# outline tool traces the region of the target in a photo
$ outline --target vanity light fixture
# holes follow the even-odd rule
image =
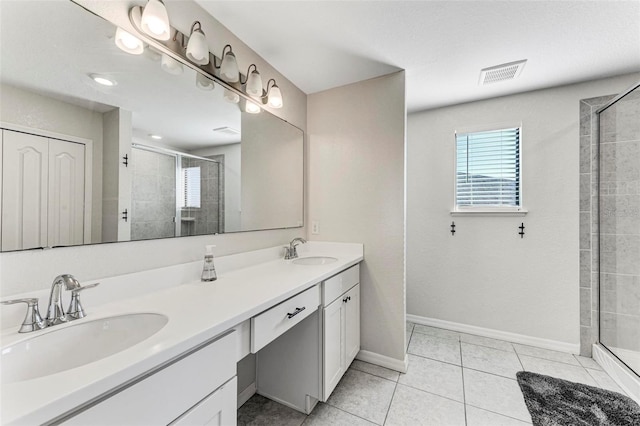
[[[270,79],[267,84],[267,88],[266,92],[263,97],[263,103],[267,103],[269,107],[276,108],[281,108],[283,105],[283,101],[281,92],[279,88],[276,83],[275,79]],[[270,87],[271,82],[274,84]]]
[[[237,104],[240,100],[240,96],[235,92],[225,88],[224,95],[223,94],[224,99],[228,102]]]
[[[97,74],[90,74],[90,77],[97,83],[104,86],[111,87],[117,85],[116,81],[107,77]]]
[[[245,107],[245,111],[248,113],[252,114],[256,114],[261,112],[261,108],[257,105],[254,103],[250,101],[247,101]]]
[[[147,45],[144,49],[144,56],[151,60],[152,61],[157,62],[161,60],[162,56],[162,55],[159,51],[152,47]]]
[[[199,21],[195,21],[192,25],[186,51],[186,55],[189,60],[199,65],[207,65],[209,62],[209,52],[204,32],[202,30],[201,24]]]
[[[228,44],[223,48],[222,57],[222,61],[220,67],[220,73],[223,79],[229,82],[239,82],[239,70],[236,58],[232,50],[232,46]],[[229,49],[225,54],[225,52],[228,47]]]
[[[122,50],[127,53],[136,55],[144,53],[144,46],[142,41],[138,38],[126,31],[119,27],[118,27],[115,34],[115,42],[116,46]]]
[[[167,54],[163,53],[161,61],[161,68],[170,74],[175,75],[179,75],[183,73],[183,65],[178,61],[173,58]]]
[[[210,91],[214,89],[214,81],[202,74],[197,72],[196,75],[196,87],[197,87],[202,90],[206,91]]]
[[[251,64],[247,71],[247,79],[245,83],[245,90],[247,94],[253,97],[263,97],[263,86],[261,77],[259,73],[255,64]],[[253,66],[253,71],[250,70]]]
[[[168,14],[165,6],[162,0],[148,0],[148,1],[142,12],[140,24],[143,31],[150,36],[156,39],[165,41],[169,40],[171,28],[169,22]]]

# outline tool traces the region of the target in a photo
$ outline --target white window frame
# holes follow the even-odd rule
[[[529,212],[524,208],[523,173],[523,127],[522,123],[506,122],[470,127],[462,127],[454,130],[453,139],[454,148],[453,165],[453,186],[452,190],[453,198],[453,207],[449,213],[453,216],[473,215],[482,216],[524,216]],[[457,203],[457,159],[458,155],[457,148],[457,135],[462,134],[492,131],[510,128],[519,128],[519,162],[520,166],[519,175],[519,206],[504,206],[500,207],[480,206],[459,206]]]
[[[202,173],[201,167],[197,166],[191,167],[183,167],[181,170],[182,187],[181,202],[181,209],[197,209],[201,208],[202,202],[202,190],[201,186],[202,180],[201,171]],[[198,205],[194,206],[187,205],[187,193],[189,189],[187,177],[190,169],[199,169],[198,173],[199,181],[199,188],[200,192],[197,199]]]

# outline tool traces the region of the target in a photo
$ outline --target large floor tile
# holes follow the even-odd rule
[[[449,339],[436,337],[420,333],[414,331],[408,349],[408,353],[454,364],[461,365],[460,344],[458,340]]]
[[[475,407],[467,406],[466,409],[466,414],[467,426],[523,426],[530,425],[530,422],[526,422],[494,413],[486,410],[480,409]]]
[[[487,373],[464,368],[463,370],[464,380],[465,401],[469,405],[521,420],[531,422],[531,418],[525,404],[524,399],[517,381]]]
[[[600,370],[602,371],[603,370],[601,366],[592,358],[575,355],[574,355],[578,362],[584,367],[588,369]]]
[[[376,424],[326,404],[318,403],[312,412],[303,423],[304,426],[372,426]]]
[[[358,360],[354,360],[350,367],[350,368],[367,373],[393,381],[397,381],[401,373],[384,367]]]
[[[597,386],[596,382],[587,371],[584,367],[571,365],[565,363],[527,356],[521,355],[520,359],[525,370],[562,379],[593,386]]]
[[[408,355],[409,359],[409,364],[407,374],[400,374],[399,383],[415,388],[459,401],[464,402],[462,375],[462,369],[458,366],[413,355]]]
[[[412,388],[398,384],[385,424],[386,425],[404,425],[409,426],[430,425],[465,426],[464,404],[457,402]]]
[[[267,426],[271,425],[276,426],[297,426],[301,425],[307,416],[297,411],[259,395],[255,394],[243,405],[238,409],[237,416],[237,422],[238,426],[245,426],[256,425]]]
[[[460,340],[460,333],[453,331],[419,324],[415,324],[413,331],[415,333],[419,333],[426,334],[432,336],[456,340]]]
[[[378,424],[382,424],[389,408],[396,384],[397,383],[357,370],[349,369],[345,374],[327,402],[328,404],[365,419]]]
[[[617,392],[623,395],[627,395],[619,386],[606,372],[598,370],[588,369],[588,372],[596,382],[598,386],[604,389],[612,391]]]
[[[508,378],[515,379],[516,372],[521,371],[522,367],[518,357],[515,352],[510,352],[472,344],[462,343],[462,363],[463,367],[478,370],[503,376]]]
[[[519,355],[523,355],[545,359],[580,366],[580,364],[573,355],[568,353],[545,349],[524,345],[514,343],[513,345],[516,351]]]
[[[511,352],[514,352],[513,346],[510,342],[469,334],[461,333],[460,336],[461,341],[466,343],[498,349]]]
[[[409,336],[413,331],[415,324],[411,322],[407,321],[406,324],[406,329],[407,337],[409,337]]]

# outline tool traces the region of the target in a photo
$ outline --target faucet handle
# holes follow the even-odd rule
[[[73,320],[83,318],[87,315],[86,314],[81,304],[79,294],[81,291],[93,288],[99,285],[101,283],[95,283],[87,285],[71,290],[72,294],[71,300],[69,306],[67,310],[67,315],[69,320]]]
[[[26,333],[46,328],[46,322],[42,318],[39,312],[38,299],[36,298],[23,298],[21,299],[14,299],[0,302],[0,304],[7,305],[22,303],[27,303],[27,312],[19,331],[19,333]]]

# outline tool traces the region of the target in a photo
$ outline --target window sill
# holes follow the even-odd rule
[[[525,209],[513,210],[502,210],[480,209],[470,209],[468,210],[454,210],[450,212],[450,216],[486,216],[509,217],[521,217],[525,216],[529,212]]]

